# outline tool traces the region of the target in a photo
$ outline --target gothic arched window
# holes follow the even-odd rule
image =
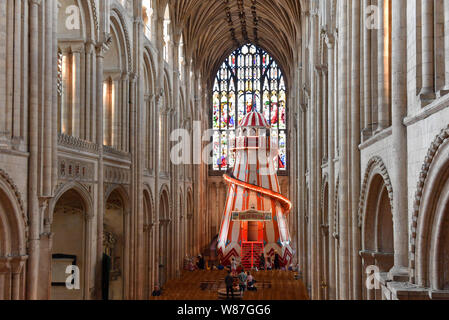
[[[279,147],[279,157],[275,164],[276,168],[281,172],[286,171],[287,161],[286,147],[287,143],[287,124],[286,87],[282,71],[274,59],[265,51],[254,45],[246,44],[232,53],[224,62],[219,69],[214,81],[212,101],[213,105],[212,116],[212,124],[214,132],[213,139],[213,171],[224,171],[234,166],[235,154],[229,150],[231,141],[235,138],[235,131],[243,117],[254,108],[263,114],[271,126],[271,136],[277,139]]]

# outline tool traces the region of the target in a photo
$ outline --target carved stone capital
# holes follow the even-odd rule
[[[0,274],[3,273],[9,273],[11,269],[11,265],[10,264],[11,258],[9,257],[0,257]]]
[[[10,261],[11,271],[13,274],[17,274],[21,273],[22,270],[28,257],[27,255],[22,255],[20,256],[12,257]]]

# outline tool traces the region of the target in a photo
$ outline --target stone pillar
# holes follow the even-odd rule
[[[52,149],[57,147],[52,145],[52,139],[53,133],[52,129],[53,123],[52,119],[53,111],[53,67],[54,63],[53,59],[54,55],[52,51],[53,45],[45,47],[45,89],[44,93],[45,97],[44,114],[44,124],[43,129],[44,133],[43,146],[43,175],[42,180],[43,186],[42,195],[49,196],[52,194],[52,166],[53,162],[52,155]],[[45,26],[45,38],[47,42],[53,43],[52,39],[53,35],[52,24],[51,22],[53,18],[53,3],[50,1],[45,1],[45,18],[47,22]]]
[[[372,127],[371,129],[372,121],[371,109],[372,105],[372,94],[371,96],[372,89],[371,68],[372,62],[371,51],[372,31],[364,25],[366,23],[362,20],[363,40],[364,43],[363,48],[363,70],[364,68],[363,77],[364,75],[363,83],[363,87],[364,99],[363,103],[364,107],[364,139],[368,139],[372,134]],[[371,0],[363,0],[363,8],[362,12],[366,15],[367,14],[366,10],[371,4]]]
[[[1,71],[0,74],[0,114],[5,115],[6,113],[6,96],[7,98],[6,89],[6,82],[7,84],[6,72]],[[8,36],[7,31],[7,19],[0,19],[0,43],[3,43],[0,47],[0,57],[6,57],[6,46],[4,45]],[[0,119],[0,146],[4,146],[2,141],[5,135],[5,131],[6,119]],[[9,5],[7,1],[0,1],[0,12],[7,14],[7,9],[8,5]],[[0,61],[0,70],[6,70],[6,59],[2,58]]]
[[[120,138],[121,130],[120,126],[121,110],[122,104],[119,97],[120,95],[120,84],[119,79],[115,78],[112,82],[112,91],[110,99],[111,99],[111,110],[110,114],[112,126],[111,130],[112,134],[112,138],[111,139],[112,145],[115,149],[120,150]]]
[[[93,141],[91,134],[92,128],[91,122],[95,120],[92,116],[92,60],[92,56],[93,46],[91,42],[88,42],[85,47],[85,77],[83,78],[85,81],[85,98],[84,102],[85,106],[85,114],[83,126],[84,130],[84,134],[83,136],[85,140],[89,141]]]
[[[339,59],[338,64],[340,66],[338,79],[339,91],[339,115],[340,161],[340,184],[339,197],[340,215],[339,219],[340,225],[340,238],[339,267],[340,274],[339,299],[344,300],[349,299],[349,272],[350,268],[349,259],[349,245],[348,238],[349,232],[348,228],[349,220],[349,205],[348,201],[349,197],[348,191],[349,181],[349,154],[347,114],[348,116],[348,99],[347,95],[348,89],[348,74],[349,58],[348,42],[349,28],[348,1],[343,0],[339,2],[340,6],[339,27],[339,50],[338,55]]]
[[[363,270],[367,270],[368,267],[371,266],[375,265],[375,262],[372,251],[362,251],[361,250],[360,255],[362,259],[362,266]],[[361,296],[362,299],[369,300],[375,300],[375,291],[365,286],[364,292],[365,294]],[[372,273],[368,275],[365,271],[363,274],[363,281],[364,285],[368,283],[367,282],[368,276],[372,276]],[[375,281],[374,280],[369,283],[375,285]]]
[[[445,67],[444,74],[444,91],[449,91],[449,0],[443,0],[444,12],[443,14],[444,18],[444,32],[443,30],[444,38],[444,63]]]
[[[90,124],[91,128],[90,133],[90,137],[89,141],[95,142],[99,144],[97,137],[97,117],[99,117],[102,115],[97,115],[97,102],[99,98],[103,99],[98,91],[97,93],[98,84],[97,83],[97,56],[96,49],[92,43],[91,60],[91,104],[91,120]]]
[[[361,237],[360,236],[360,229],[358,225],[358,206],[360,195],[360,153],[359,148],[361,135],[360,98],[360,55],[361,48],[360,44],[361,40],[360,30],[361,18],[361,5],[360,1],[352,1],[352,42],[351,89],[351,175],[352,229],[352,281],[353,289],[352,299],[361,300],[361,263],[359,254]]]
[[[391,2],[393,6],[392,41],[392,71],[393,75],[392,82],[392,110],[393,126],[392,130],[393,146],[393,150],[396,156],[392,172],[393,194],[394,253],[394,266],[390,273],[391,279],[408,281],[408,211],[407,182],[407,129],[402,122],[407,113],[407,61],[403,58],[407,56],[407,0],[396,0]],[[429,3],[433,1],[423,1],[423,3]]]
[[[434,1],[425,0],[421,0],[422,28],[422,88],[420,94],[421,101],[423,102],[423,106],[429,103],[429,100],[435,99],[435,68],[434,45]],[[404,59],[405,55],[399,59]]]
[[[71,129],[72,125],[70,119],[71,119],[70,104],[71,106],[70,97],[70,93],[69,95],[70,89],[69,87],[70,83],[70,73],[69,68],[71,64],[69,57],[69,48],[65,48],[62,52],[62,86],[61,109],[61,132],[68,135],[71,134]]]
[[[83,53],[83,48],[79,47],[80,48],[72,48],[72,75],[71,79],[72,93],[72,109],[71,114],[72,130],[71,135],[78,138],[81,138],[81,56]]]
[[[39,140],[39,125],[38,121],[39,103],[39,82],[38,78],[39,74],[39,24],[39,12],[40,0],[30,0],[30,23],[30,69],[29,124],[30,139],[29,140],[29,164],[28,203],[28,207],[30,223],[29,244],[29,248],[30,262],[27,269],[27,276],[28,286],[27,299],[34,300],[38,298],[39,260],[40,232],[40,222],[38,198],[38,167],[39,161],[38,156]]]
[[[104,175],[103,152],[103,80],[104,58],[104,46],[101,42],[96,49],[96,99],[96,116],[96,141],[99,146],[99,157],[97,165],[97,178],[98,182],[97,189],[97,258],[96,277],[97,299],[101,299],[102,293],[101,279],[102,275],[103,247],[103,222],[105,201],[104,194]]]
[[[12,281],[11,299],[14,300],[20,300],[21,298],[21,278],[23,267],[28,256],[17,256],[19,257],[14,257],[12,258],[10,263],[11,267]]]
[[[334,108],[334,83],[335,85],[334,76],[334,44],[335,40],[332,34],[328,31],[326,38],[326,43],[328,50],[328,130],[327,132],[328,136],[328,153],[329,187],[328,199],[329,219],[329,228],[332,232],[334,229],[334,220],[335,208],[334,204],[335,186],[335,165],[334,161],[335,157],[334,128],[335,121]],[[331,235],[329,238],[329,280],[328,282],[329,300],[333,300],[336,298],[335,293],[336,289],[335,268],[335,263],[333,260],[334,254],[334,239]]]
[[[311,271],[311,277],[312,299],[319,299],[320,290],[319,285],[320,278],[319,253],[319,238],[320,234],[319,227],[319,193],[320,188],[319,184],[321,179],[320,145],[319,132],[320,120],[319,90],[320,78],[319,76],[320,72],[316,68],[318,52],[317,44],[318,34],[318,14],[314,12],[309,15],[310,23],[310,38],[312,38],[310,52],[310,62],[314,72],[311,75],[310,91],[311,99],[311,108],[309,109],[310,125],[310,139],[310,160],[309,164],[310,174],[310,222],[310,248],[311,258],[310,263]]]
[[[122,126],[121,135],[121,149],[125,152],[129,152],[129,127],[130,123],[129,114],[129,78],[127,74],[123,74],[121,82],[122,88],[122,117],[121,128]]]
[[[390,90],[389,55],[390,57],[389,20],[389,0],[378,0],[379,19],[378,40],[378,123],[377,132],[381,131],[389,126],[389,112]]]
[[[0,300],[10,300],[11,298],[11,281],[10,277],[11,273],[11,267],[10,263],[11,259],[10,257],[4,258],[6,257],[1,257],[0,260]]]
[[[58,19],[57,19],[59,7],[59,3],[52,1],[53,6],[52,10],[53,14],[52,23],[53,24],[52,31],[53,35],[52,40],[53,68],[52,70],[53,76],[53,92],[52,111],[53,109],[52,118],[52,133],[51,137],[52,141],[52,161],[53,165],[52,176],[52,196],[58,181],[58,139],[60,122],[59,124],[58,121],[59,103],[57,86],[58,82],[58,64],[54,62],[58,60],[58,48],[57,27]]]
[[[22,26],[22,4],[23,0],[15,1],[14,14],[14,58],[14,89],[13,120],[12,137],[19,139],[21,138],[21,107],[20,103],[21,99],[21,87],[22,83],[21,74],[21,69],[23,68],[22,61],[21,57],[22,57],[21,47],[22,33],[21,24]],[[46,25],[46,31],[51,30],[51,23]],[[46,9],[47,16],[52,11]],[[51,5],[47,4],[47,8]],[[50,74],[51,77],[51,71]]]
[[[6,22],[6,41],[1,45],[6,47],[6,56],[2,57],[6,62],[6,67],[3,71],[6,75],[6,79],[5,83],[6,87],[6,93],[5,97],[6,101],[5,106],[3,110],[4,112],[0,121],[4,123],[4,129],[3,133],[5,140],[10,140],[12,137],[12,125],[13,105],[14,91],[13,93],[14,85],[14,41],[15,43],[14,34],[14,1],[6,1],[6,14],[5,18]],[[7,142],[9,145],[9,141]]]

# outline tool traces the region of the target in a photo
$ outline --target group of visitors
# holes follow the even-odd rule
[[[161,296],[162,294],[162,290],[159,285],[155,285],[152,294],[153,297],[157,296]]]
[[[242,268],[241,272],[237,275],[239,286],[239,291],[242,297],[246,290],[251,291],[257,291],[257,287],[255,285],[256,281],[253,276],[250,272],[245,272],[244,268]],[[232,300],[234,297],[234,276],[232,276],[232,272],[228,270],[228,274],[225,278],[226,292],[227,299],[229,299],[229,293],[231,293]]]
[[[200,254],[197,256],[196,263],[194,263],[194,258],[190,258],[186,256],[184,265],[184,269],[190,271],[201,270],[205,270],[206,265],[205,262],[204,257]]]
[[[276,251],[275,253],[273,261],[274,259],[273,263],[270,256],[266,260],[264,254],[263,252],[259,258],[259,269],[262,270],[280,270],[281,268],[281,263],[279,254]]]

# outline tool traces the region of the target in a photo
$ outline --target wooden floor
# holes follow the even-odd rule
[[[193,271],[195,272],[184,271],[180,279],[172,280],[167,283],[163,288],[163,294],[159,297],[152,297],[152,300],[218,300],[218,289],[225,289],[224,278],[228,272],[225,271]],[[308,298],[305,287],[302,281],[294,279],[294,273],[287,271],[260,271],[252,273],[257,282],[258,289],[257,292],[246,291],[243,300],[307,300]]]

